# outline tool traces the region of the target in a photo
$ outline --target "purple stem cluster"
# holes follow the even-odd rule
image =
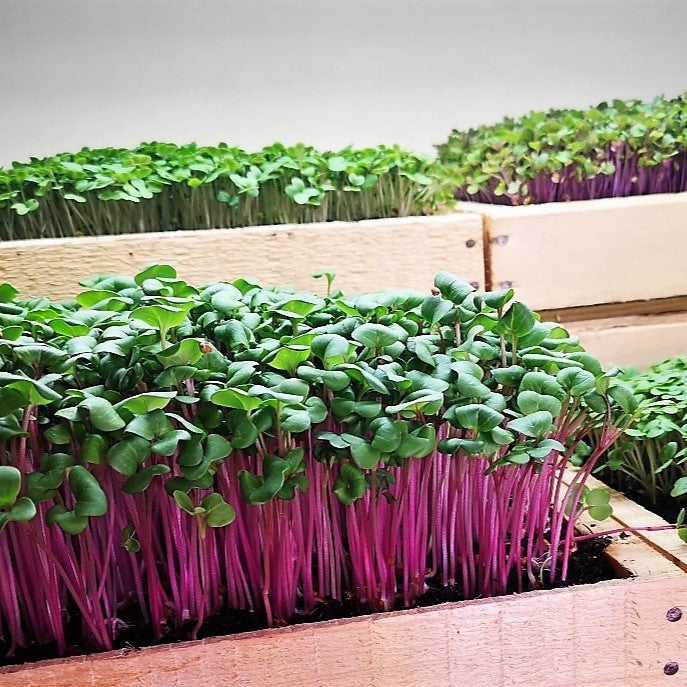
[[[160,638],[171,628],[189,625],[189,636],[196,636],[206,618],[226,608],[265,612],[269,625],[280,625],[328,600],[353,601],[377,611],[410,605],[427,590],[428,581],[458,590],[462,597],[491,596],[539,586],[544,578],[565,580],[576,539],[573,512],[577,512],[585,479],[620,430],[608,424],[593,455],[569,486],[562,480],[575,444],[563,455],[554,451],[541,462],[493,465],[503,456],[448,456],[436,451],[424,459],[407,459],[401,467],[389,467],[386,483],[378,482],[378,473],[370,472],[365,496],[345,507],[332,491],[341,463],[316,459],[314,432],[301,436],[309,487],[289,501],[276,499],[261,505],[249,505],[241,495],[236,474],[242,468],[260,475],[262,456],[236,451],[217,471],[214,488],[238,511],[235,522],[223,528],[204,528],[197,518],[181,511],[157,478],[143,494],[130,495],[120,491],[124,478],[103,464],[92,468],[109,499],[108,514],[90,520],[85,532],[73,537],[44,522],[48,503],[39,504],[39,515],[25,524],[12,523],[0,533],[0,633],[9,655],[29,643],[55,643],[59,654],[67,651],[69,617],[80,617],[84,644],[101,649],[111,649],[136,608],[135,618],[150,628],[152,638]],[[18,465],[29,471],[46,447],[34,418],[28,420],[29,438],[13,438],[10,450]],[[563,443],[579,434],[586,419],[572,407],[563,409],[554,438]],[[472,434],[437,421],[438,438],[472,438]],[[139,548],[133,552],[122,546],[121,532],[132,525]],[[176,457],[154,459],[167,462],[178,476]],[[69,508],[68,494],[60,494]]]
[[[527,193],[508,193],[498,194],[494,191],[500,183],[513,181],[504,174],[492,177],[488,184],[475,193],[467,193],[467,186],[455,190],[455,199],[493,204],[510,205],[534,204],[615,197],[623,197],[652,194],[687,192],[687,151],[680,152],[673,156],[651,166],[642,163],[642,158],[623,144],[613,149],[609,148],[596,159],[597,163],[607,162],[615,165],[615,171],[610,174],[598,173],[590,178],[577,164],[571,164],[556,172],[545,171],[530,179],[521,179],[527,186]]]

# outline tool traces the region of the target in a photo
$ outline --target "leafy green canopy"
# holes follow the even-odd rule
[[[497,123],[462,131],[454,130],[446,143],[438,146],[439,157],[449,168],[458,198],[512,205],[616,196],[683,191],[687,189],[687,99],[682,95],[674,99],[658,97],[649,102],[616,100],[584,110],[556,109],[545,112],[531,112],[517,119],[508,117]]]
[[[344,504],[361,497],[362,472],[402,464],[407,458],[427,455],[435,449],[436,423],[444,421],[466,434],[441,442],[440,451],[491,456],[495,464],[538,462],[549,454],[564,405],[574,399],[575,405],[603,415],[612,406],[630,414],[635,409],[619,384],[558,325],[543,322],[524,304],[512,301],[512,290],[479,294],[471,286],[444,272],[436,277],[437,296],[401,291],[347,298],[338,293],[326,298],[290,290],[265,289],[243,279],[197,289],[181,281],[170,266],[157,265],[132,278],[106,277],[92,279],[74,303],[56,304],[44,299],[21,301],[13,288],[3,286],[4,303],[0,303],[0,442],[21,435],[26,411],[38,416],[50,446],[35,465],[20,464],[27,495],[35,503],[55,500],[57,488],[67,479],[77,505],[66,513],[59,498],[47,517],[67,531],[82,531],[88,517],[105,512],[104,495],[93,482],[71,482],[75,466],[105,464],[125,477],[124,492],[138,493],[171,470],[159,457],[174,456],[181,474],[164,482],[170,495],[211,488],[217,468],[234,450],[256,451],[263,456],[267,439],[276,439],[278,459],[266,469],[275,471],[275,480],[244,474],[241,479],[244,496],[251,503],[292,496],[294,487],[305,489],[298,460],[286,458],[296,436],[315,431],[330,459],[352,461],[346,477],[333,487]],[[4,506],[14,505],[13,487]],[[188,511],[187,499],[177,500]]]
[[[276,143],[254,154],[222,143],[214,147],[151,142],[132,149],[84,149],[24,163],[14,162],[10,168],[0,170],[0,240],[209,228],[401,216],[429,212],[444,199],[441,166],[427,158],[392,147],[379,146],[375,148],[320,152],[303,144],[289,147]]]
[[[629,370],[622,375],[628,385],[639,402],[639,411],[635,424],[625,432],[626,438],[618,443],[603,466],[605,479],[611,481],[614,485],[645,497],[655,504],[661,502],[669,507],[673,497],[674,509],[686,504],[687,486],[687,356],[682,356],[660,363],[645,371]]]

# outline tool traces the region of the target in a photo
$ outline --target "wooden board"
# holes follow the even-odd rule
[[[665,527],[670,524],[661,517],[636,503],[617,490],[607,487],[604,483],[592,476],[587,478],[586,484],[591,488],[605,488],[611,493],[613,512],[613,523],[617,523],[621,526],[631,528],[654,528]],[[674,529],[651,531],[641,529],[627,537],[623,537],[622,542],[626,542],[632,539],[638,539],[645,542],[667,560],[687,572],[687,544],[681,541]],[[592,531],[603,532],[611,530],[610,520],[599,523],[588,521],[587,525]],[[569,472],[570,477],[576,473],[572,468]],[[614,546],[620,542],[614,542]]]
[[[598,357],[605,367],[620,366],[633,366],[641,369],[649,367],[668,358],[687,354],[687,312],[665,314],[610,318],[576,322],[566,322],[563,326],[573,335],[579,338],[582,345],[591,353]]]
[[[666,556],[660,545],[650,546],[642,537],[616,538],[609,550],[619,566],[636,577],[574,587],[458,603],[350,619],[311,624],[126,652],[118,652],[0,669],[1,687],[113,687],[125,684],[140,687],[291,687],[296,684],[305,687],[450,687],[661,687],[669,683],[663,669],[672,661],[687,669],[687,619],[669,623],[665,613],[676,606],[687,610],[687,575]],[[611,501],[627,520],[643,516],[637,506],[615,491]],[[600,532],[622,526],[616,519],[597,525]]]
[[[687,606],[687,575],[651,580],[623,580],[492,600],[482,600],[461,604],[248,634],[239,637],[186,643],[180,645],[50,663],[0,675],[2,687],[117,687],[125,684],[140,687],[295,687],[454,687],[461,685],[479,687],[661,687],[667,683],[663,666],[673,661],[687,668],[687,635],[683,623],[668,623],[665,612],[673,606]]]
[[[595,304],[643,300],[687,295],[687,193],[680,193],[512,207],[459,202],[458,208],[483,214],[488,242],[486,271],[493,289],[513,285],[520,300],[537,309],[556,309]]]
[[[638,504],[624,494],[608,486],[593,476],[588,476],[585,483],[590,489],[601,488],[605,489],[610,493],[613,512],[612,517],[600,522],[595,520],[586,514],[582,514],[578,520],[581,532],[602,534],[623,528],[627,531],[613,535],[612,541],[607,550],[615,565],[639,578],[653,578],[657,576],[673,575],[676,567],[687,573],[687,545],[680,540],[674,528],[650,531],[645,528],[667,528],[671,525],[658,515]],[[571,468],[566,471],[564,482],[569,485],[577,473],[578,468]]]
[[[152,263],[166,263],[175,266],[182,277],[194,284],[253,276],[266,285],[285,285],[322,292],[326,287],[324,280],[314,281],[312,274],[323,269],[336,271],[335,286],[348,294],[384,289],[407,288],[429,292],[436,272],[447,270],[484,289],[482,220],[479,215],[461,213],[451,215],[374,220],[349,223],[340,222],[130,235],[6,242],[0,244],[0,282],[10,282],[25,294],[67,298],[76,294],[80,279],[100,273],[132,274]]]
[[[561,309],[543,310],[538,311],[544,320],[564,323],[569,322],[636,316],[664,314],[671,313],[687,312],[687,295],[665,298],[644,301],[631,301],[620,303],[612,303]]]

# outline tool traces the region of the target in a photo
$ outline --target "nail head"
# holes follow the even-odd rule
[[[666,617],[669,622],[675,622],[679,621],[682,617],[682,609],[678,607],[673,607],[666,612]]]
[[[664,674],[669,675],[674,675],[679,671],[679,666],[677,662],[667,662],[664,667]]]

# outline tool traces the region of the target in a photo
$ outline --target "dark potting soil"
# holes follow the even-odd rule
[[[658,515],[671,524],[675,523],[678,515],[682,507],[676,499],[666,496],[659,499],[657,503],[653,503],[649,498],[641,494],[634,494],[628,490],[627,496],[648,510]]]
[[[580,542],[577,549],[571,557],[567,582],[543,583],[541,589],[547,589],[594,583],[618,577],[604,552],[610,541],[606,536]],[[127,651],[137,651],[146,646],[178,643],[189,639],[194,623],[171,630],[160,639],[152,641],[149,627],[141,623],[133,604],[131,608],[120,608],[119,618],[128,626],[123,628],[115,643],[115,648]],[[207,618],[198,634],[198,638],[214,637],[264,629],[268,628],[266,615],[262,612],[227,610]],[[321,603],[309,615],[297,614],[289,624],[302,624],[371,614],[379,611],[352,599],[341,601],[330,599]],[[443,587],[437,579],[429,579],[427,591],[414,601],[413,607],[426,607],[448,602],[465,600],[457,587]],[[0,658],[0,666],[27,663],[59,657],[54,644],[21,648],[11,657]],[[67,629],[69,647],[66,656],[73,656],[91,653],[88,648],[79,643],[81,626],[81,618],[76,610],[70,617]],[[0,637],[0,657],[4,656],[8,648]],[[405,608],[400,597],[392,611]],[[517,580],[513,580],[509,593],[517,592]]]
[[[665,494],[659,494],[655,504],[648,495],[640,490],[631,489],[631,485],[625,484],[619,484],[614,478],[614,473],[609,471],[605,471],[595,475],[609,486],[619,491],[638,504],[650,511],[660,516],[670,524],[674,524],[680,511],[683,507],[687,506],[687,502],[683,499],[677,499]]]
[[[612,475],[607,472],[599,476],[606,484],[626,495],[627,497],[648,510],[660,516],[670,524],[674,524],[680,511],[686,504],[684,500],[671,497],[668,495],[659,495],[655,504],[648,495],[642,491],[630,488],[630,485],[615,484]]]

